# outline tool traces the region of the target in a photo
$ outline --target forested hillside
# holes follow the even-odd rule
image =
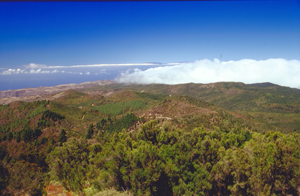
[[[281,86],[270,83],[260,83],[247,85],[243,83],[225,82],[218,82],[220,83],[202,84],[197,84],[193,83],[173,85],[156,84],[146,85],[122,85],[114,84],[95,88],[102,92],[109,91],[116,88],[121,89],[125,89],[139,91],[143,91],[148,93],[170,95],[185,95],[200,100],[205,101],[225,109],[243,114],[256,119],[257,123],[266,125],[273,130],[280,129],[280,131],[287,132],[294,131],[300,133],[300,90]],[[85,92],[90,92],[87,88]]]
[[[211,85],[192,84],[180,85],[136,85],[126,86],[117,84],[78,91],[70,90],[55,94],[51,100],[46,100],[27,102],[15,102],[0,106],[0,190],[2,195],[110,195],[273,195],[300,195],[300,169],[299,94],[298,90],[268,84],[248,86],[240,83],[219,83]]]

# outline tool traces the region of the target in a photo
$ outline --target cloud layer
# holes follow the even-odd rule
[[[105,69],[102,65],[102,69],[101,67],[88,65],[84,66],[85,65],[79,66],[46,66],[46,65],[30,63],[30,64],[22,66],[21,68],[10,69],[0,68],[0,75],[12,75],[33,74],[63,74],[92,75],[90,74],[96,75],[107,74]]]
[[[0,74],[1,75],[5,75],[22,74],[42,74],[57,73],[62,72],[55,69],[56,70],[50,70],[34,69],[8,69],[3,71]]]
[[[139,67],[148,66],[152,67],[157,66],[161,66],[162,64],[160,63],[148,63],[132,64],[128,63],[120,64],[99,64],[81,65],[59,66],[48,66],[43,64],[39,64],[31,63],[29,64],[21,66],[23,67],[12,69],[0,68],[0,75],[6,75],[27,74],[45,74],[56,73],[69,74],[90,75],[95,75],[108,74],[110,73],[106,73],[106,68],[116,68],[116,69],[120,67],[126,68],[127,67]],[[180,63],[170,63],[168,64],[163,64],[165,65],[177,65]]]
[[[192,82],[195,83],[209,83],[226,81],[227,82],[236,82],[251,83],[270,82],[285,86],[300,88],[300,60],[271,59],[263,60],[257,60],[245,59],[237,61],[221,61],[217,59],[212,61],[205,59],[189,63],[185,63],[177,65],[152,68],[143,71],[136,69],[132,72],[124,72],[116,80],[123,83],[138,83],[142,84],[157,83],[171,84],[188,83]]]
[[[36,64],[32,63],[19,68],[11,69],[0,68],[0,76],[2,76],[10,81],[19,80],[23,78],[34,78],[38,81],[42,78],[45,80],[51,77],[56,77],[58,81],[65,83],[65,77],[72,77],[72,82],[75,82],[84,76],[86,81],[108,79],[114,79],[119,82],[126,83],[137,83],[141,84],[160,83],[168,84],[191,83],[189,82],[198,83],[231,82],[257,83],[264,82],[270,82],[284,86],[300,88],[300,60],[275,59],[259,60],[244,59],[236,61],[221,61],[217,59],[211,60],[205,59],[187,63],[177,63],[161,64],[155,63],[133,64],[105,64],[83,65],[61,66],[49,66],[41,64]]]

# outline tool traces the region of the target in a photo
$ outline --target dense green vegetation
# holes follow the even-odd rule
[[[269,83],[252,84],[248,85],[242,83],[224,82],[218,82],[220,83],[204,84],[196,84],[192,83],[175,85],[168,85],[158,84],[142,85],[122,86],[123,89],[126,89],[138,91],[142,91],[146,94],[154,94],[155,96],[184,95],[213,104],[217,106],[231,111],[243,113],[245,115],[249,115],[259,121],[255,122],[256,126],[260,126],[264,124],[261,128],[265,129],[274,130],[279,129],[285,132],[295,131],[300,133],[300,90],[292,88],[284,87]],[[99,88],[100,91],[103,88],[114,88],[113,84],[112,86]],[[272,114],[283,114],[280,116]],[[276,120],[276,124],[272,123]]]
[[[132,101],[116,103],[112,103],[99,106],[93,108],[101,113],[109,115],[118,115],[123,113],[124,112],[128,111],[142,108],[146,105],[144,101],[138,100],[134,100]]]
[[[250,89],[258,94],[247,96],[240,92],[237,96],[224,96],[223,104],[231,111],[215,106],[215,102],[205,102],[193,96],[199,93],[199,84],[178,85],[171,92],[178,92],[173,94],[166,90],[162,94],[150,93],[156,89],[164,89],[166,85],[154,85],[148,89],[144,86],[132,86],[139,91],[122,91],[107,97],[86,94],[81,92],[69,91],[60,94],[61,96],[53,101],[17,102],[0,107],[0,195],[56,195],[60,194],[79,195],[100,195],[104,194],[125,195],[300,195],[300,144],[298,100],[296,91],[270,84],[247,86],[240,83],[216,84],[218,88],[200,93],[216,101],[221,97],[211,98],[218,93],[227,89],[234,93],[236,88],[245,92]],[[264,93],[260,88],[267,89]],[[257,100],[256,95],[262,95]],[[233,112],[239,107],[239,112]]]
[[[106,133],[98,135],[97,139],[98,143],[89,145],[85,140],[78,140],[74,138],[50,153],[47,159],[50,169],[51,179],[62,182],[67,189],[79,192],[84,192],[91,188],[95,192],[114,187],[118,190],[128,190],[135,195],[232,195],[269,195],[273,193],[281,195],[291,194],[295,196],[300,185],[300,148],[300,134],[285,135],[278,132],[271,132],[267,134],[256,133],[242,129],[231,130],[226,132],[218,130],[208,131],[203,128],[197,128],[189,132],[183,132],[174,128],[166,123],[161,128],[156,120],[146,123],[135,133],[122,132],[111,134]]]
[[[96,126],[98,130],[102,130],[104,133],[108,132],[109,133],[119,132],[123,130],[121,129],[126,129],[126,130],[132,126],[134,126],[139,120],[139,118],[133,114],[131,113],[126,115],[120,119],[113,120],[109,117],[106,119],[102,119],[98,124],[97,122]],[[90,127],[88,132],[91,133],[91,127]]]

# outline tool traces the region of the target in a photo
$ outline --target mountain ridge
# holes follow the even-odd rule
[[[102,195],[102,191],[115,189],[114,195],[125,189],[133,195],[196,195],[200,193],[204,195],[255,195],[263,193],[269,193],[297,195],[300,185],[299,176],[300,156],[299,145],[300,129],[299,92],[293,89],[279,86],[259,87],[248,86],[242,83],[185,84],[175,85],[152,84],[148,85],[127,85],[116,83],[105,85],[88,85],[82,88],[62,90],[48,95],[37,96],[38,101],[25,96],[14,102],[0,106],[0,194],[15,195],[22,193],[32,195],[68,194],[73,195]]]
[[[204,84],[200,83],[189,83],[173,85],[161,84],[127,84],[119,83],[115,81],[111,80],[97,80],[99,81],[86,82],[78,84],[65,84],[54,86],[48,87],[26,88],[21,89],[0,91],[0,104],[8,104],[14,101],[33,101],[47,99],[51,99],[52,95],[71,89],[89,93],[93,93],[88,91],[88,89],[92,89],[100,91],[110,91],[112,92],[112,89],[120,88],[129,89],[129,88],[143,91],[143,87],[151,87],[155,89],[159,90],[159,87],[166,87],[163,89],[170,93],[170,94],[177,93],[178,89],[177,87],[182,87],[179,93],[182,94],[182,93],[190,96],[188,89],[196,87],[199,87],[199,89],[209,89],[223,85],[227,90],[224,94],[235,94],[241,91],[232,89],[228,91],[229,88],[235,88],[244,89],[248,87],[259,88],[261,87],[266,88],[281,88],[290,89],[290,91],[296,91],[300,92],[300,90],[295,88],[284,87],[279,85],[267,82],[261,83],[246,84],[239,82],[220,82]],[[104,86],[109,87],[103,89]],[[193,96],[197,98],[200,96]],[[150,92],[154,92],[153,90]],[[105,94],[104,92],[101,94]]]
[[[107,100],[114,100],[113,102],[131,101],[141,97],[160,100],[169,96],[187,96],[197,100],[203,101],[243,116],[249,116],[249,118],[253,118],[263,126],[268,125],[270,130],[275,127],[288,131],[293,130],[300,130],[300,123],[299,119],[300,111],[300,91],[296,89],[285,87],[270,83],[261,83],[252,85],[248,85],[240,82],[221,82],[206,84],[189,83],[173,85],[159,84],[124,84],[113,81],[96,81],[88,83],[65,85],[50,87],[33,89],[31,96],[27,96],[30,92],[22,94],[18,97],[6,97],[0,99],[0,104],[5,105],[10,104],[16,101],[22,101],[29,102],[47,100],[59,101],[63,104],[67,104],[66,100],[69,94],[85,93],[84,97],[77,97],[74,101],[78,103],[76,107],[83,107],[79,103],[83,101],[93,104],[100,102],[96,99],[102,100],[102,104],[109,103]]]

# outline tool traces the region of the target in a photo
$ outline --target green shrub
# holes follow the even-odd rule
[[[135,100],[131,101],[118,103],[115,103],[107,104],[95,107],[95,109],[99,111],[101,113],[109,115],[117,115],[121,114],[125,111],[129,110],[133,110],[142,108],[146,106],[145,102],[140,100]]]

